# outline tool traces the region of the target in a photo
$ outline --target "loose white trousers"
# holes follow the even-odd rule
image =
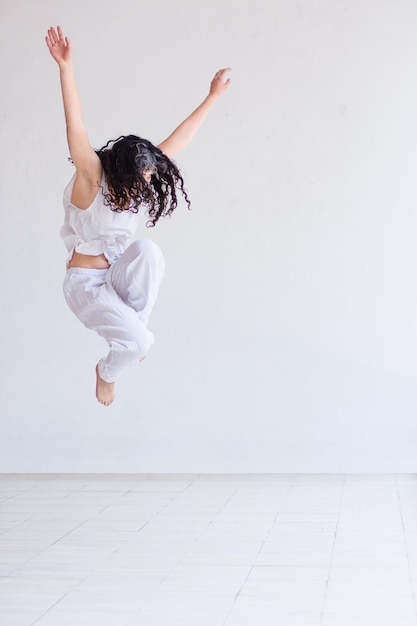
[[[68,305],[73,312],[87,328],[94,330],[107,341],[109,348],[107,356],[99,361],[98,368],[101,378],[107,382],[114,382],[125,367],[139,362],[147,353],[154,340],[153,334],[147,329],[147,323],[158,293],[159,286],[164,274],[164,260],[160,248],[149,239],[141,239],[132,243],[118,260],[108,269],[101,270],[82,268],[68,268],[64,282],[64,294]]]

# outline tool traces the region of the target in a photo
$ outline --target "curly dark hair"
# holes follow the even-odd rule
[[[115,212],[129,211],[137,213],[141,205],[146,206],[146,213],[149,218],[147,226],[155,226],[160,217],[171,215],[177,206],[178,202],[176,190],[180,189],[189,209],[190,202],[184,186],[184,181],[176,164],[148,140],[134,135],[126,135],[110,141],[96,152],[101,161],[107,182],[108,190],[104,197],[107,205]],[[151,174],[150,182],[144,177]]]

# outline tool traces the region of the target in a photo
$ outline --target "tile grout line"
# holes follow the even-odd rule
[[[235,596],[231,608],[221,626],[226,626],[228,621],[230,618],[237,601],[247,582],[255,566],[256,561],[258,557],[269,537],[278,517],[280,513],[279,509],[272,522],[271,526],[264,539],[257,553],[254,558],[254,563],[249,567],[249,571],[236,595]],[[290,493],[297,481],[298,474],[296,474],[291,484],[288,488],[282,501],[280,506],[284,505]]]
[[[324,614],[326,603],[331,572],[333,559],[337,538],[338,531],[340,522],[340,518],[343,502],[345,490],[347,480],[347,476],[348,475],[344,474],[344,478],[341,496],[338,516],[336,527],[334,534],[334,538],[327,577],[325,587],[325,591],[324,595],[322,608],[320,616],[320,626],[323,624]]]
[[[406,535],[403,515],[402,506],[399,490],[397,475],[398,474],[394,474],[395,478],[396,488],[399,508],[403,533],[404,545],[406,553],[407,559],[407,565],[412,593],[414,610],[417,619],[417,602],[415,593],[414,589],[413,580],[410,561],[409,557],[407,537]]]

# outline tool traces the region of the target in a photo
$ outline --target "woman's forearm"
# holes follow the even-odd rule
[[[75,78],[72,61],[67,63],[60,65],[60,77],[62,94],[65,117],[67,128],[73,125],[82,123],[82,109],[81,102]]]
[[[169,152],[168,156],[174,155],[186,146],[191,140],[205,119],[208,113],[218,98],[219,97],[213,94],[209,94],[201,104],[182,122],[160,146],[161,150],[166,153]]]

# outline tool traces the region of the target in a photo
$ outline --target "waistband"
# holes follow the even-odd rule
[[[70,267],[72,268],[67,268],[66,273],[67,275],[76,274],[92,275],[97,276],[104,276],[107,272],[109,268],[105,269],[86,268],[78,267]]]

